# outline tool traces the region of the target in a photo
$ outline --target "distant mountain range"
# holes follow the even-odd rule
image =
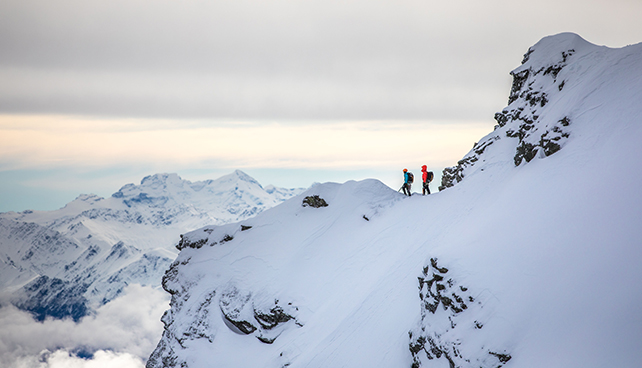
[[[195,182],[184,180],[175,174],[158,174],[145,177],[139,185],[127,184],[109,198],[104,198],[93,195],[82,195],[61,209],[53,211],[32,211],[0,213],[0,290],[11,294],[13,303],[23,309],[31,311],[40,321],[49,316],[57,318],[73,317],[76,321],[92,309],[117,297],[126,285],[136,283],[143,285],[159,286],[162,276],[177,254],[176,246],[182,233],[207,225],[219,225],[249,218],[300,193],[304,189],[285,189],[272,186],[262,187],[255,179],[238,170],[219,179]]]

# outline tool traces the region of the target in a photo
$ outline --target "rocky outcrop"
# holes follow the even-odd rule
[[[207,237],[203,238],[193,238],[187,235],[183,234],[180,235],[180,240],[176,247],[179,251],[187,248],[199,249],[204,245],[209,243],[210,247],[219,244],[223,244],[233,240],[235,236],[225,233],[218,240],[214,240],[212,236]],[[216,227],[209,227],[202,230],[210,236]],[[250,226],[241,225],[240,231],[246,231],[252,227]]]
[[[567,72],[570,65],[581,60],[576,49],[592,51],[585,41],[576,35],[567,34],[543,40],[529,49],[525,55],[521,66],[511,72],[513,81],[508,101],[508,106],[494,116],[497,123],[493,132],[474,145],[473,149],[455,166],[443,169],[440,191],[462,181],[465,176],[481,168],[480,162],[491,160],[485,152],[489,146],[500,144],[511,147],[514,165],[519,166],[536,158],[543,158],[553,155],[562,149],[571,135],[572,115],[569,107],[551,107],[551,105],[563,99],[568,85],[573,83],[576,77],[572,71]]]
[[[205,294],[192,294],[192,289],[198,282],[189,280],[183,272],[192,259],[188,258],[172,263],[163,278],[163,288],[171,295],[170,308],[161,318],[165,327],[162,338],[146,364],[146,368],[188,367],[188,363],[183,358],[181,352],[186,349],[191,341],[205,341],[210,344],[214,343],[221,320],[228,329],[237,334],[251,336],[266,344],[271,344],[288,328],[303,326],[297,319],[298,308],[290,302],[284,303],[277,299],[267,302],[265,297],[257,297],[255,292],[240,289],[232,284],[215,285]],[[176,319],[180,314],[182,323],[176,323]]]
[[[471,333],[484,327],[488,313],[484,310],[484,305],[469,288],[456,281],[447,268],[439,265],[436,258],[432,258],[419,278],[419,297],[421,301],[421,322],[417,327],[409,332],[410,341],[409,348],[413,358],[412,368],[419,368],[428,361],[436,359],[445,359],[451,368],[468,367],[491,368],[498,368],[511,359],[511,355],[504,350],[493,348],[482,339],[472,339]],[[466,330],[466,335],[459,333]]]
[[[251,292],[243,292],[235,287],[232,287],[223,293],[219,301],[220,309],[223,316],[231,329],[246,335],[253,335],[260,341],[271,345],[281,333],[283,329],[288,322],[293,321],[296,326],[303,326],[295,318],[298,308],[289,303],[283,304],[279,300],[275,300],[273,305],[259,302],[253,299]]]
[[[302,204],[303,207],[311,207],[316,208],[327,207],[328,205],[326,201],[322,198],[321,199],[318,195],[314,195],[312,196],[307,196],[303,199]]]
[[[474,166],[486,149],[489,146],[501,138],[497,137],[497,136],[481,143],[475,143],[472,151],[468,155],[458,162],[456,166],[445,168],[442,173],[441,185],[438,187],[440,191],[446,188],[450,187],[463,180],[465,175],[464,172],[467,168]]]
[[[540,117],[538,111],[546,106],[550,98],[549,94],[561,92],[565,84],[564,80],[558,81],[558,75],[568,63],[568,58],[576,53],[574,49],[569,49],[561,52],[557,61],[549,65],[537,66],[533,65],[512,71],[513,83],[509,99],[509,106],[500,112],[495,114],[495,119],[498,124],[496,128],[503,128],[508,124],[512,125],[506,131],[506,137],[517,138],[519,142],[517,146],[514,158],[515,166],[519,166],[523,161],[530,162],[540,152],[545,156],[549,156],[560,150],[565,140],[571,135],[567,128],[570,124],[570,117],[564,116],[552,125],[543,127],[536,123]],[[531,48],[524,57],[523,65],[527,63],[535,50]]]

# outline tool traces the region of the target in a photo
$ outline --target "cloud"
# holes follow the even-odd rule
[[[21,116],[0,115],[0,164],[5,170],[30,168],[99,167],[137,163],[143,165],[150,165],[157,162],[172,163],[176,166],[198,167],[217,161],[217,167],[242,168],[252,167],[273,168],[295,168],[340,169],[393,166],[412,157],[428,156],[435,165],[452,164],[468,151],[477,139],[491,131],[495,122],[490,118],[485,121],[467,121],[451,124],[435,121],[343,121],[292,123],[265,122],[261,124],[239,121],[227,122],[223,121],[179,122],[170,123],[164,120],[142,119],[119,120],[113,119],[95,120],[65,117]]]
[[[11,365],[15,368],[144,368],[144,361],[138,357],[127,353],[117,353],[101,350],[97,351],[91,359],[84,359],[71,354],[67,350],[61,349],[54,352],[46,350],[42,352],[37,356],[25,356],[17,358]]]
[[[96,314],[82,319],[78,324],[70,320],[58,320],[48,319],[41,323],[34,320],[29,313],[21,311],[10,305],[3,306],[0,310],[0,366],[12,366],[34,368],[80,367],[84,368],[105,367],[141,367],[161,337],[163,328],[160,318],[162,314],[168,307],[168,298],[163,291],[137,285],[131,285],[126,288],[124,295],[97,309]],[[89,359],[82,359],[84,355],[94,355]]]
[[[169,0],[109,1],[53,0],[6,0],[0,3],[0,80],[0,109],[6,112],[180,118],[287,119],[479,119],[493,114],[499,100],[504,101],[511,82],[507,72],[517,66],[527,48],[544,36],[565,31],[578,32],[589,41],[617,46],[642,41],[637,15],[642,9],[638,1],[622,0],[609,1],[543,0],[533,7],[531,2],[506,0],[442,2],[406,0],[402,1],[282,1],[175,1]]]

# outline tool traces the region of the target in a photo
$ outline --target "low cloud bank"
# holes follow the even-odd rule
[[[144,361],[140,358],[127,353],[117,353],[101,350],[97,351],[91,359],[84,359],[71,354],[65,350],[61,349],[52,353],[46,349],[37,356],[25,356],[15,359],[11,366],[18,368],[114,368],[118,367],[123,368],[144,368]]]
[[[144,362],[151,353],[161,336],[163,328],[160,318],[165,310],[169,309],[167,294],[161,290],[131,284],[124,290],[124,295],[97,309],[95,314],[84,318],[76,324],[71,320],[60,320],[48,319],[43,322],[36,322],[30,314],[5,303],[0,309],[0,366],[23,368],[117,368],[139,368],[144,366]]]

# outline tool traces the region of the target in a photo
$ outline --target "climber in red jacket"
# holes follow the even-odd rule
[[[423,188],[422,193],[423,195],[430,194],[429,184],[433,179],[434,176],[432,171],[427,171],[427,166],[423,164],[422,168],[422,172]]]

